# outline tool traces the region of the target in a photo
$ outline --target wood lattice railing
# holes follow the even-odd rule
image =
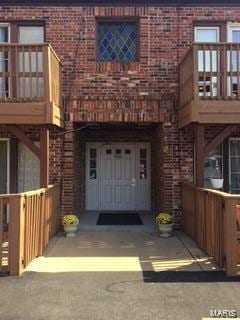
[[[202,188],[198,188],[190,184],[184,184],[182,188],[182,195],[184,222],[184,230],[197,244],[201,249],[214,259],[219,266],[224,269],[227,275],[232,276],[236,276],[238,272],[238,265],[240,257],[239,246],[239,230],[237,230],[236,207],[240,202],[240,195],[233,195],[226,193]]]
[[[28,264],[36,257],[42,255],[50,239],[53,237],[57,230],[59,213],[60,199],[60,188],[58,184],[44,189],[18,194],[0,195],[0,272],[10,273],[10,275],[20,275]]]
[[[183,107],[192,100],[240,100],[240,43],[194,43],[181,62],[179,68],[179,106]]]

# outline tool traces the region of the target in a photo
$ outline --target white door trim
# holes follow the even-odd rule
[[[7,143],[7,186],[6,190],[7,188],[7,192],[9,195],[10,191],[10,139],[8,138],[0,138],[0,141],[6,141]]]
[[[101,211],[102,208],[101,203],[101,191],[100,193],[101,185],[101,166],[102,154],[101,156],[102,147],[107,145],[116,147],[119,146],[134,146],[135,152],[135,177],[136,181],[135,202],[135,210],[151,211],[151,146],[150,142],[116,142],[111,142],[107,143],[101,142],[90,142],[86,143],[85,168],[85,206],[87,211]],[[138,170],[140,163],[140,158],[138,155],[141,148],[146,148],[147,152],[147,180],[140,180],[140,175]],[[90,168],[90,162],[89,153],[92,148],[96,149],[97,159],[96,170],[97,168],[97,177],[89,180]],[[141,209],[141,203],[138,199],[141,192],[141,187],[143,191],[144,185],[146,186],[147,192],[146,196],[147,198],[147,203],[143,209]]]

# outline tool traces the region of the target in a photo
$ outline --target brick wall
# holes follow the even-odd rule
[[[61,147],[61,140],[51,143],[51,169],[59,178],[62,173],[63,191],[63,212],[67,212],[84,209],[84,144],[86,140],[80,133],[71,132],[77,126],[77,122],[104,123],[108,122],[121,123],[154,123],[158,124],[151,137],[154,162],[152,166],[155,179],[152,197],[155,208],[174,212],[176,225],[181,225],[181,200],[180,185],[181,181],[193,181],[193,143],[191,128],[179,130],[177,120],[178,74],[178,65],[193,39],[193,21],[211,20],[240,21],[240,8],[200,7],[155,7],[147,6],[125,7],[51,7],[31,6],[7,7],[3,6],[0,11],[0,21],[17,20],[44,20],[46,25],[46,41],[51,43],[63,63],[63,91],[67,119],[65,129],[68,133],[64,135],[64,141]],[[140,42],[139,61],[130,63],[104,63],[96,61],[96,17],[139,17],[140,29]],[[117,133],[118,139],[125,139],[125,134]],[[58,164],[61,158],[61,149],[64,160],[62,164]]]

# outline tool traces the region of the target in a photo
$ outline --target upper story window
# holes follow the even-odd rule
[[[105,22],[98,21],[98,61],[111,61],[122,62],[133,61],[137,60],[137,21],[121,22],[119,21],[115,22],[109,21]]]
[[[240,41],[240,24],[238,23],[229,23],[227,28],[228,32],[227,36],[228,42],[232,42],[239,43]]]
[[[44,27],[40,26],[19,26],[18,29],[18,42],[21,43],[32,43],[30,44],[37,43],[43,43],[44,41]]]
[[[41,46],[34,46],[34,44],[40,44],[44,42],[44,26],[26,24],[28,25],[21,25],[18,23],[7,24],[0,23],[0,44],[5,43],[13,43],[15,42],[23,44],[32,44],[29,46],[1,46],[0,51],[0,100],[5,100],[9,98],[15,98],[26,99],[31,98],[38,99],[42,99],[44,95],[43,57]],[[17,71],[17,78],[11,75]],[[10,63],[15,60],[14,64]]]
[[[219,42],[219,27],[215,26],[210,26],[206,27],[195,27],[195,31],[194,40],[196,42],[208,43],[212,43]]]
[[[8,43],[9,41],[9,27],[6,25],[1,25],[0,23],[0,43]]]

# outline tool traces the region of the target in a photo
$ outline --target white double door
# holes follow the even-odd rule
[[[115,143],[113,144],[97,144],[93,145],[89,144],[87,148],[87,200],[87,210],[118,211],[150,210],[150,158],[149,145],[139,144],[125,144]]]

